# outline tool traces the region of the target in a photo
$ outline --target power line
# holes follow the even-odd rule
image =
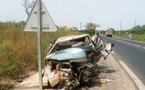
[[[69,18],[78,23],[80,23],[80,22],[75,20],[69,16],[61,10],[49,0],[48,0],[50,3],[62,13]]]

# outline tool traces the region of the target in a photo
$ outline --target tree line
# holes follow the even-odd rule
[[[138,25],[129,30],[130,33],[141,34],[145,34],[145,25],[139,26],[141,25]]]

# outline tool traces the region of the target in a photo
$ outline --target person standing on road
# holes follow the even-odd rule
[[[134,36],[132,32],[131,34],[129,34],[130,39],[131,39],[132,41]]]

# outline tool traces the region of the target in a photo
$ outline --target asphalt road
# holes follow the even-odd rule
[[[141,42],[139,42],[132,40],[127,40],[111,37],[113,38],[109,37],[101,36],[104,40],[105,42],[109,41],[114,43],[115,46],[113,48],[113,53],[114,51],[113,58],[114,56],[116,60],[119,61],[121,60],[122,61],[130,68],[137,77],[141,80],[144,85],[145,85],[145,43]]]

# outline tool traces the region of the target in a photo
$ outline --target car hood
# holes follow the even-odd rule
[[[76,59],[85,58],[86,56],[85,51],[81,48],[68,48],[66,49],[52,53],[46,56],[46,59],[61,60],[65,60]]]

